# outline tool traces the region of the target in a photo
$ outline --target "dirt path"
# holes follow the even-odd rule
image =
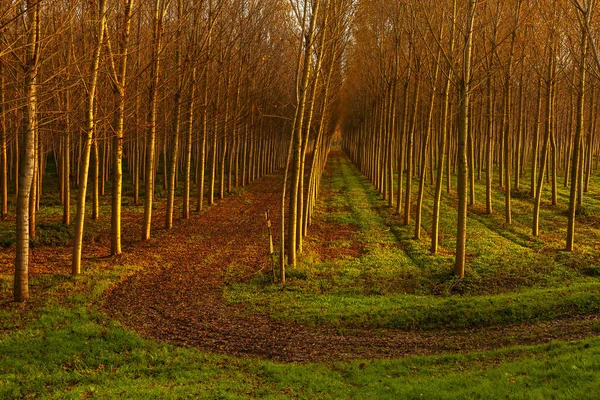
[[[223,298],[222,289],[228,266],[234,264],[244,265],[245,273],[252,273],[268,267],[266,254],[267,240],[264,213],[267,208],[271,209],[274,222],[274,232],[278,232],[280,176],[270,176],[252,185],[241,195],[222,200],[219,205],[189,221],[182,222],[173,233],[133,247],[121,262],[144,265],[145,269],[121,282],[107,292],[104,308],[110,315],[144,336],[180,345],[196,347],[206,351],[238,356],[248,356],[288,362],[386,358],[493,349],[506,346],[542,343],[557,339],[570,340],[596,335],[592,328],[600,316],[588,316],[542,323],[474,330],[419,332],[410,332],[390,330],[357,330],[342,335],[330,328],[310,328],[289,322],[275,320],[264,314],[253,314],[243,311],[242,307],[227,304]],[[330,157],[346,157],[337,151]],[[319,226],[323,230],[337,228],[333,226]]]

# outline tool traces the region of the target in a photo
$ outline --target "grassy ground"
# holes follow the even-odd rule
[[[563,251],[566,220],[564,202],[556,207],[544,204],[542,216],[541,238],[530,237],[532,200],[516,197],[513,202],[514,224],[506,230],[503,226],[503,193],[495,193],[494,204],[497,212],[491,216],[482,214],[481,205],[473,207],[469,216],[467,252],[468,265],[464,282],[456,282],[452,276],[454,237],[456,218],[454,209],[455,197],[445,195],[440,224],[441,248],[440,255],[432,255],[428,252],[430,241],[427,232],[431,224],[431,197],[428,192],[424,206],[424,238],[418,241],[413,240],[414,224],[406,227],[346,157],[331,157],[331,173],[324,179],[324,201],[318,206],[316,219],[331,224],[330,230],[346,230],[352,233],[346,237],[334,238],[323,245],[334,253],[358,244],[360,255],[357,259],[342,256],[328,260],[320,260],[323,244],[320,238],[310,239],[305,253],[296,269],[289,271],[290,281],[286,288],[269,284],[265,278],[230,286],[226,293],[228,300],[254,305],[254,310],[269,312],[274,316],[311,324],[329,323],[333,325],[407,329],[468,328],[519,323],[527,321],[546,320],[600,311],[599,255],[596,249],[599,243],[600,204],[594,199],[600,194],[597,189],[586,195],[585,205],[587,215],[579,220],[576,252],[568,253]],[[477,198],[483,201],[485,188],[478,183],[476,189]],[[567,189],[561,188],[563,198]]]
[[[0,308],[0,399],[25,398],[166,398],[244,399],[248,398],[463,399],[483,398],[548,399],[594,398],[600,388],[600,339],[592,338],[574,342],[556,342],[539,346],[506,348],[487,352],[404,358],[399,360],[362,360],[316,364],[286,364],[213,355],[143,339],[107,317],[101,310],[102,294],[110,285],[144,267],[140,265],[119,265],[118,260],[89,257],[85,274],[75,279],[65,273],[37,274],[32,279],[33,300],[23,306],[4,302]],[[446,197],[442,221],[442,253],[437,256],[427,255],[428,240],[411,241],[413,227],[404,228],[347,160],[331,158],[337,173],[324,183],[324,190],[337,194],[320,206],[318,218],[339,225],[347,233],[323,243],[312,240],[298,268],[290,272],[290,284],[284,289],[267,283],[267,277],[228,286],[225,294],[230,301],[250,304],[252,309],[270,312],[274,317],[292,319],[308,324],[323,323],[370,327],[393,327],[442,330],[449,328],[487,326],[597,312],[600,301],[600,284],[596,281],[598,231],[594,228],[597,192],[586,198],[587,218],[579,224],[577,252],[570,254],[561,251],[564,228],[564,203],[557,210],[547,206],[543,209],[542,242],[528,237],[529,201],[515,199],[515,226],[508,230],[501,228],[501,195],[494,200],[499,214],[492,217],[470,214],[469,267],[466,281],[458,285],[451,277],[454,217],[451,197]],[[41,215],[50,245],[57,237],[69,241],[69,232],[61,232],[50,213]],[[9,297],[10,268],[0,269],[0,288],[3,300]],[[321,261],[322,246],[341,254]],[[360,253],[359,259],[343,256],[349,247]],[[3,250],[2,262],[9,262],[11,250]],[[4,232],[10,232],[10,223],[0,223]],[[432,204],[425,202],[425,217]],[[478,197],[483,199],[482,188],[478,186]]]
[[[591,398],[600,388],[600,339],[590,339],[572,343],[557,342],[542,346],[504,349],[491,352],[430,357],[416,357],[399,360],[358,360],[350,363],[300,364],[282,364],[256,360],[246,360],[205,354],[193,349],[179,348],[143,339],[110,320],[98,310],[99,294],[121,274],[130,272],[135,266],[109,267],[100,263],[83,276],[74,280],[63,275],[36,279],[32,285],[43,291],[44,297],[36,306],[22,309],[15,305],[1,312],[2,329],[9,331],[0,337],[0,398],[105,398],[196,398],[219,399],[263,398],[358,399],[426,398],[435,399],[510,398],[546,399],[557,398]]]

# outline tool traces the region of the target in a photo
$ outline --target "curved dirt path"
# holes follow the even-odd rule
[[[544,343],[555,339],[572,340],[596,335],[592,328],[600,318],[597,314],[549,322],[473,330],[418,332],[391,330],[355,330],[342,334],[329,327],[309,328],[290,322],[271,319],[268,315],[247,312],[240,306],[229,305],[223,298],[222,291],[228,267],[235,264],[243,269],[243,274],[270,273],[267,255],[268,243],[264,213],[267,208],[271,209],[275,236],[279,231],[279,198],[280,176],[271,176],[249,186],[241,195],[221,200],[218,205],[188,221],[180,222],[172,232],[164,232],[155,240],[134,246],[120,262],[146,266],[144,270],[136,273],[120,282],[108,291],[103,306],[107,313],[128,327],[147,337],[227,355],[254,357],[289,362],[311,362],[334,360],[392,358],[407,356],[483,350],[508,346]],[[345,157],[342,153],[334,152],[330,157]],[[319,226],[323,230],[337,228],[333,226]]]

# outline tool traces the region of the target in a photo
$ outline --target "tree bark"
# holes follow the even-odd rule
[[[37,80],[39,65],[40,38],[39,15],[39,1],[27,2],[27,34],[26,57],[24,68],[24,89],[26,97],[26,104],[23,110],[23,126],[20,159],[18,173],[18,188],[16,218],[16,253],[14,283],[13,291],[15,302],[25,302],[29,297],[28,267],[29,263],[29,210],[35,163],[35,136],[37,121],[37,108],[38,104],[37,89]]]
[[[467,191],[468,181],[467,144],[471,83],[471,65],[473,34],[473,27],[475,16],[475,11],[477,0],[468,0],[467,9],[466,29],[464,35],[465,40],[463,62],[463,73],[459,85],[460,94],[459,101],[458,132],[457,152],[458,154],[458,172],[457,185],[458,203],[456,254],[454,273],[460,279],[464,278],[466,255],[467,223]]]
[[[158,90],[160,71],[160,62],[162,50],[162,38],[163,34],[162,29],[163,21],[169,2],[165,3],[161,0],[155,0],[153,14],[154,18],[153,27],[153,37],[151,71],[151,81],[149,93],[149,111],[147,123],[148,130],[147,132],[145,178],[144,218],[142,232],[142,240],[149,240],[151,236],[151,228],[155,178],[154,176],[156,160],[156,133],[158,96]]]
[[[97,43],[93,55],[86,104],[85,141],[80,161],[80,175],[76,222],[73,252],[72,257],[72,275],[79,275],[81,272],[81,261],[86,199],[91,148],[95,126],[95,115],[94,111],[96,94],[101,50],[103,45],[105,30],[106,8],[106,0],[100,0],[98,4]]]

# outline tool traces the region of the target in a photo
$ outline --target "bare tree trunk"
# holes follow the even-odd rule
[[[113,151],[112,200],[111,223],[111,255],[118,255],[122,253],[121,232],[121,218],[122,180],[123,172],[122,168],[123,150],[123,142],[126,90],[127,67],[129,46],[130,26],[134,4],[135,0],[127,0],[124,12],[124,23],[122,29],[122,34],[120,44],[120,62],[118,72],[114,71],[113,81],[115,82],[113,91],[117,97],[117,107],[114,124]]]
[[[197,206],[197,212],[199,212],[203,209],[206,166],[206,150],[207,146],[208,124],[207,120],[208,118],[208,65],[206,65],[203,75],[204,75],[203,81],[204,87],[203,101],[202,128],[202,136],[200,145],[200,158],[199,162],[200,166],[200,171],[198,181]],[[209,49],[210,47],[210,37],[209,39]]]
[[[209,204],[211,205],[215,204],[214,193],[215,192],[216,178],[217,161],[218,153],[218,134],[219,126],[218,109],[220,101],[220,95],[222,75],[220,70],[218,76],[217,81],[217,87],[216,96],[213,107],[214,111],[214,129],[212,133],[211,160],[211,165],[209,191]]]
[[[35,134],[37,122],[37,79],[39,64],[39,37],[40,33],[39,20],[39,1],[27,3],[27,25],[28,33],[26,51],[24,86],[26,98],[26,105],[23,110],[23,135],[20,156],[18,190],[16,216],[16,253],[14,283],[14,301],[23,302],[29,298],[28,273],[29,259],[29,215],[30,199],[35,163]]]
[[[31,185],[31,189],[29,201],[29,232],[30,238],[36,239],[36,222],[37,200],[38,185],[39,173],[39,140],[38,119],[37,115],[35,119],[34,132],[34,158],[33,177]]]
[[[171,145],[171,152],[170,167],[168,173],[168,177],[164,176],[167,181],[167,199],[165,225],[165,229],[171,229],[173,225],[173,219],[175,196],[175,192],[177,181],[176,179],[179,153],[179,142],[181,126],[181,118],[182,102],[181,100],[183,88],[183,83],[182,78],[183,70],[180,45],[181,41],[181,26],[178,30],[176,40],[176,58],[175,62],[176,66],[176,92],[174,98],[174,109],[173,132],[173,137]],[[182,19],[182,0],[178,0],[178,7],[177,12],[180,23]],[[168,141],[165,138],[165,143]]]
[[[144,219],[142,231],[142,240],[149,240],[151,235],[152,210],[153,204],[155,176],[154,178],[156,159],[156,134],[158,91],[160,68],[160,60],[162,49],[162,27],[164,18],[169,2],[165,3],[161,0],[155,0],[153,13],[154,15],[152,57],[151,70],[151,83],[149,92],[149,110],[147,128],[148,126],[146,149],[145,197],[144,208]]]
[[[81,273],[81,260],[85,212],[85,204],[88,180],[91,148],[95,126],[95,118],[94,111],[100,60],[101,50],[103,45],[105,30],[106,8],[106,0],[100,0],[98,6],[98,12],[99,16],[97,26],[97,41],[92,60],[90,82],[88,86],[87,102],[86,107],[85,142],[82,154],[80,160],[80,176],[75,233],[72,261],[72,274],[77,275]]]
[[[542,79],[539,77],[538,84],[537,105],[536,112],[532,150],[531,170],[530,197],[535,198],[537,194],[536,188],[538,168],[539,156],[538,158],[539,148],[539,140],[541,120],[542,106]]]
[[[477,0],[468,0],[464,50],[463,65],[463,74],[460,81],[459,115],[458,122],[458,171],[457,190],[459,202],[458,206],[456,254],[455,267],[454,271],[459,280],[464,278],[466,255],[467,217],[467,189],[468,179],[467,146],[468,126],[471,84],[471,61],[473,37],[473,27],[475,16],[475,11]]]
[[[99,190],[100,170],[99,165],[100,161],[99,157],[98,140],[98,133],[95,127],[94,131],[92,143],[92,214],[91,219],[96,221],[99,217]]]
[[[486,139],[486,160],[487,164],[486,169],[486,213],[491,215],[493,211],[492,194],[493,175],[494,157],[494,109],[493,105],[494,101],[492,87],[492,77],[488,75],[487,82],[487,112],[488,116],[487,120]]]
[[[442,117],[442,123],[440,135],[440,147],[438,159],[437,172],[435,187],[435,192],[433,202],[432,229],[431,230],[431,246],[430,250],[432,254],[437,254],[439,245],[439,220],[441,204],[441,197],[444,175],[444,169],[447,143],[449,119],[450,97],[449,93],[452,80],[452,69],[449,68],[444,91],[444,95]],[[450,37],[450,54],[454,53],[455,41],[455,32],[456,10],[457,0],[453,0],[453,10]]]
[[[503,129],[504,173],[505,203],[505,222],[506,228],[512,224],[511,195],[511,176],[512,160],[511,156],[512,152],[511,143],[512,111],[512,87],[511,82],[515,43],[520,14],[521,0],[517,0],[517,6],[516,15],[514,28],[512,32],[510,47],[506,69],[505,80],[505,91],[504,106],[503,121],[502,125]]]
[[[317,1],[311,14],[308,31],[307,31],[304,45],[303,64],[298,89],[298,102],[294,119],[292,139],[293,143],[292,162],[292,173],[289,209],[288,240],[288,265],[296,266],[297,246],[297,240],[298,208],[299,200],[298,202],[300,180],[301,170],[302,145],[303,139],[302,134],[309,90],[308,86],[312,71],[312,51],[315,28],[321,2]]]
[[[566,251],[573,251],[574,244],[575,224],[575,219],[577,207],[577,198],[579,190],[581,169],[582,164],[581,159],[581,149],[584,124],[584,114],[586,81],[586,59],[588,47],[588,36],[582,24],[581,57],[579,68],[579,86],[577,96],[576,123],[575,136],[573,146],[573,152],[571,168],[571,182],[569,202],[567,232],[566,247]],[[590,14],[585,14],[592,10],[586,10],[586,13],[580,17],[585,19],[589,23]]]
[[[66,112],[65,117],[65,130],[64,137],[63,160],[63,177],[62,175],[63,183],[62,182],[63,190],[63,224],[67,226],[71,224],[71,214],[70,210],[71,202],[71,192],[70,188],[71,182],[70,178],[71,170],[71,121],[70,117],[71,97],[71,92],[67,89],[65,96],[65,108]]]
[[[406,167],[407,165],[406,187],[405,196],[404,219],[404,225],[409,225],[411,217],[412,197],[413,175],[413,167],[414,137],[415,133],[417,116],[420,101],[421,71],[420,60],[418,58],[416,64],[416,75],[415,92],[413,104],[413,111],[410,120],[410,125],[407,134],[407,160]]]
[[[0,219],[5,220],[8,215],[8,177],[7,154],[7,139],[6,118],[5,95],[5,90],[6,90],[3,64],[0,60],[0,173],[1,187],[0,192],[1,196]]]
[[[440,69],[441,49],[436,58],[436,63],[434,76],[432,82],[432,88],[425,131],[421,152],[421,166],[419,187],[416,206],[417,206],[415,218],[415,239],[419,240],[421,236],[422,206],[424,194],[427,166],[427,154],[432,128],[435,100],[437,92],[437,83]],[[440,39],[442,36],[444,31],[440,31]]]
[[[184,183],[183,206],[182,215],[183,219],[190,219],[190,202],[191,180],[192,150],[194,116],[195,99],[196,79],[197,70],[195,66],[192,70],[187,114],[188,118],[187,124],[186,147],[185,154],[184,177]]]
[[[554,80],[556,69],[555,56],[556,44],[552,33],[550,41],[550,47],[548,67],[548,74],[546,80],[546,97],[545,126],[545,136],[542,148],[539,176],[537,181],[536,194],[534,205],[533,217],[532,234],[536,238],[539,234],[539,216],[544,178],[545,173],[547,169],[549,148],[551,140],[553,136],[554,92]],[[548,175],[551,173],[548,169]]]

